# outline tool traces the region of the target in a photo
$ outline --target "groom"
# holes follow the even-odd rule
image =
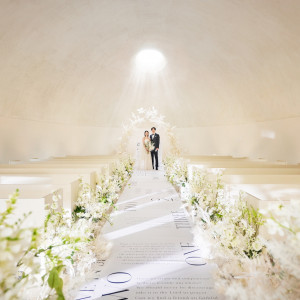
[[[156,133],[156,129],[157,128],[153,127],[151,129],[152,134],[150,135],[150,139],[151,141],[154,145],[154,150],[151,151],[152,165],[154,170],[154,159],[155,161],[155,169],[158,170],[158,153],[160,141],[160,137],[159,134]]]

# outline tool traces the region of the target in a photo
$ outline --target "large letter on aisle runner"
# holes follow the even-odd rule
[[[181,242],[180,244],[182,249],[183,250],[188,252],[184,252],[184,256],[188,256],[185,258],[185,262],[190,265],[195,266],[201,266],[206,265],[206,262],[204,262],[203,258],[199,256],[191,256],[191,253],[194,253],[200,250],[201,249],[194,247],[196,246],[191,245],[188,243],[185,245],[184,246]]]
[[[116,272],[112,273],[107,276],[107,280],[109,283],[116,284],[122,284],[126,283],[130,281],[132,277],[129,273],[125,272]],[[127,292],[130,290],[128,289],[121,289],[123,290],[119,290],[111,292],[104,294],[102,294],[102,297],[112,296],[107,298],[109,298],[113,297],[113,299],[122,300],[128,300],[128,298],[127,297],[123,298],[115,298],[119,296],[116,294]]]

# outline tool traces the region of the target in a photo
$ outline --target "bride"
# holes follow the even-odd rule
[[[147,130],[144,132],[144,136],[142,140],[142,144],[143,146],[141,150],[141,169],[144,170],[150,170],[152,169],[152,165],[150,152],[154,149],[154,147],[151,142],[149,137],[149,133]]]

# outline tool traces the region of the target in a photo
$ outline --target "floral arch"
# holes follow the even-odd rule
[[[163,149],[161,154],[164,158],[167,155],[179,156],[181,152],[180,148],[177,141],[174,131],[175,127],[166,121],[165,120],[165,116],[158,113],[158,110],[153,107],[148,109],[143,108],[139,108],[136,112],[132,114],[127,124],[124,124],[119,148],[119,153],[129,153],[134,155],[135,148],[133,145],[138,147],[144,134],[144,130],[148,130],[150,133],[150,128],[153,126],[157,128],[157,133],[161,134],[161,145],[160,149]]]

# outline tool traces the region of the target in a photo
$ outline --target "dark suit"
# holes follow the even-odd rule
[[[155,150],[151,151],[152,164],[154,170],[154,166],[155,165],[156,170],[158,170],[158,151],[154,151],[158,148],[159,148],[160,141],[160,137],[159,134],[155,133],[154,137],[151,133],[150,138],[151,142],[153,143],[155,148],[153,149]],[[155,164],[154,164],[154,160],[155,160]]]

